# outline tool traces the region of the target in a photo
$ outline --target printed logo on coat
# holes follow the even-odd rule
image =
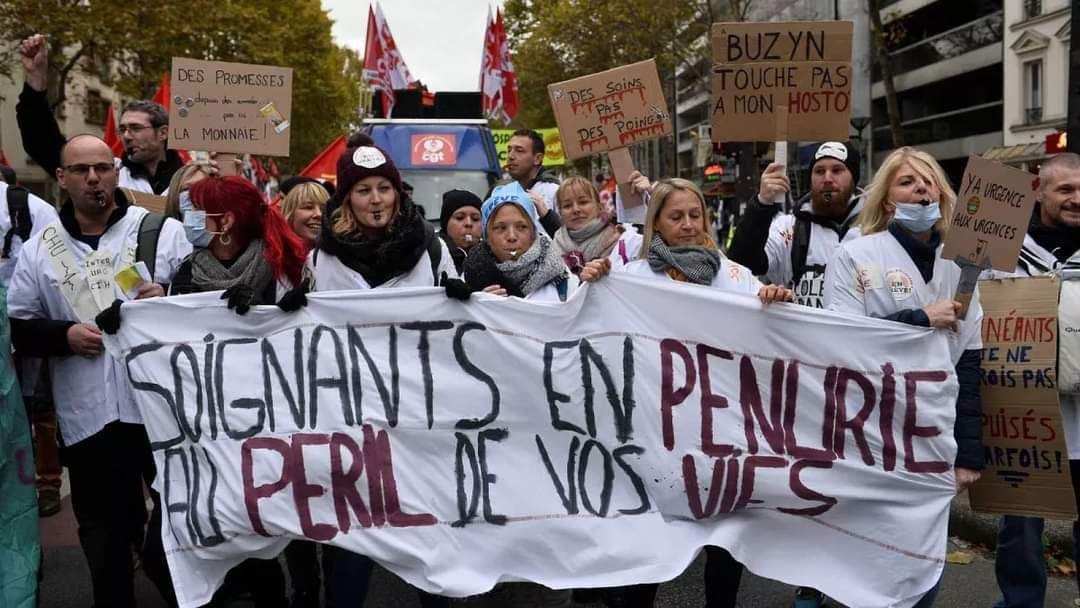
[[[736,264],[728,264],[728,274],[730,279],[734,282],[739,282],[741,279],[741,267]]]
[[[895,301],[902,301],[911,297],[913,290],[913,285],[911,277],[904,270],[897,268],[889,270],[886,274],[886,280],[888,288]]]
[[[457,163],[456,134],[420,134],[412,135],[411,142],[411,164],[416,165],[453,165]]]

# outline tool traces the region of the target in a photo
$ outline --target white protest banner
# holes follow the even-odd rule
[[[565,304],[538,304],[480,293],[462,303],[433,288],[317,293],[295,314],[264,306],[238,317],[212,293],[126,303],[120,333],[106,339],[109,352],[124,359],[153,448],[165,514],[163,540],[181,607],[206,603],[229,568],[252,556],[276,556],[292,538],[310,538],[366,554],[419,588],[453,597],[481,593],[501,580],[532,580],[554,588],[609,586],[669,580],[682,572],[706,543],[726,547],[753,572],[792,584],[812,585],[850,606],[911,606],[937,581],[944,564],[947,516],[954,489],[952,431],[957,385],[945,338],[907,325],[780,304],[764,308],[757,298],[616,273],[576,292]]]

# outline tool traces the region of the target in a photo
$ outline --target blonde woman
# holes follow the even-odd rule
[[[586,263],[595,259],[609,258],[614,268],[624,266],[639,255],[643,238],[632,226],[616,224],[601,203],[599,193],[590,181],[580,176],[574,176],[563,181],[556,192],[556,202],[562,222],[553,239],[554,248],[572,272],[579,274]]]
[[[168,217],[183,221],[184,210],[191,210],[190,200],[186,200],[186,209],[180,209],[180,195],[185,192],[195,183],[209,176],[210,172],[207,166],[196,163],[189,163],[182,167],[173,174],[168,187],[166,198],[164,214]]]
[[[702,192],[694,183],[684,179],[672,178],[659,181],[654,187],[646,210],[643,247],[639,259],[628,264],[620,271],[653,277],[661,281],[675,280],[713,288],[758,296],[763,303],[792,300],[794,292],[782,286],[761,284],[748,269],[726,258],[709,235],[707,209]],[[718,547],[706,546],[707,559],[705,572],[706,608],[735,608],[743,567],[727,550]],[[644,584],[621,589],[624,600],[634,606],[652,606],[659,584]]]
[[[842,244],[826,271],[824,293],[826,309],[882,318],[935,329],[947,336],[960,386],[954,430],[958,450],[954,465],[957,491],[961,491],[977,480],[983,465],[983,449],[981,439],[980,359],[982,345],[980,331],[982,313],[977,290],[973,295],[965,319],[958,318],[962,306],[955,298],[961,269],[955,262],[941,258],[942,241],[949,228],[956,196],[938,162],[926,152],[905,146],[890,154],[878,170],[869,188],[861,217],[862,237]],[[936,585],[916,606],[931,606],[936,592]]]
[[[310,246],[314,245],[321,229],[323,212],[330,195],[324,186],[316,181],[306,181],[296,185],[285,195],[280,204],[281,211],[292,230]]]

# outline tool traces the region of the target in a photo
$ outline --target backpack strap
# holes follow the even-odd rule
[[[4,236],[2,255],[5,259],[10,258],[10,253],[13,237],[17,235],[25,243],[31,235],[32,225],[32,218],[29,207],[29,192],[25,187],[12,185],[7,188],[7,202],[11,227]]]
[[[136,261],[144,263],[152,280],[155,272],[157,248],[161,230],[166,218],[160,214],[149,211],[140,222],[137,238]]]
[[[805,272],[809,246],[811,229],[811,222],[806,212],[796,212],[791,250],[792,286],[797,285]]]

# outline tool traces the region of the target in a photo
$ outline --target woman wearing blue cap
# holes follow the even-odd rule
[[[496,188],[481,209],[482,233],[483,239],[466,258],[464,266],[464,278],[471,288],[501,295],[516,296],[531,300],[553,302],[563,301],[579,282],[595,280],[610,270],[610,261],[606,259],[593,260],[586,265],[579,275],[571,274],[564,263],[562,257],[541,225],[533,202],[521,186],[515,182]]]

